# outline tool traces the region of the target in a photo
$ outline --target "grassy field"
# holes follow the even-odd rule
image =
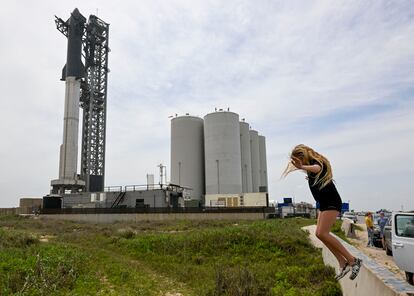
[[[315,223],[315,220],[299,219],[271,220],[250,222],[244,221],[213,221],[147,222],[136,224],[117,223],[108,225],[98,225],[8,216],[0,216],[0,295],[158,295],[167,296],[190,295],[211,295],[251,296],[260,295],[341,295],[339,285],[334,279],[334,270],[324,266],[319,250],[312,247],[300,227]]]

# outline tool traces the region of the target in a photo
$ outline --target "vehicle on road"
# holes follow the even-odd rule
[[[392,249],[394,260],[397,265],[401,270],[405,271],[407,281],[412,285],[414,285],[413,281],[414,273],[414,212],[394,212],[392,215]]]
[[[342,219],[346,218],[352,220],[355,224],[357,221],[357,217],[355,213],[350,212],[346,212],[342,215]]]
[[[378,224],[379,215],[375,214],[373,216],[373,222],[374,226],[373,233],[373,245],[376,247],[380,248],[384,247],[382,245],[381,230],[379,225]]]
[[[384,234],[385,250],[387,255],[392,256],[392,218],[390,218],[384,228]]]

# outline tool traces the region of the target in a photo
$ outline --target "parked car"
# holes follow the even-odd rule
[[[390,217],[387,223],[384,228],[384,236],[385,250],[387,255],[392,256],[392,218]]]
[[[357,221],[357,217],[355,213],[350,212],[346,212],[342,215],[342,219],[346,218],[352,220],[355,224]]]
[[[414,212],[395,212],[392,216],[392,249],[394,260],[397,265],[401,270],[405,271],[407,281],[412,285],[414,285],[414,255]]]
[[[373,229],[373,243],[375,247],[381,248],[383,247],[382,245],[381,232],[380,227],[378,224],[379,215],[375,214],[373,216],[374,231]]]

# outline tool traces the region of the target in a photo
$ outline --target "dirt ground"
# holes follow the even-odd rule
[[[394,262],[393,257],[386,255],[385,250],[380,248],[372,247],[367,247],[368,238],[365,224],[356,224],[364,229],[361,231],[356,230],[356,234],[357,238],[353,239],[348,238],[352,243],[356,247],[360,250],[365,254],[372,258],[378,263],[386,267],[400,279],[405,280],[405,273],[398,268]]]

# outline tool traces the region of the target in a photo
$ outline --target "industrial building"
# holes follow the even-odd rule
[[[202,118],[188,115],[175,117],[171,121],[171,181],[163,183],[164,166],[159,164],[161,181],[155,185],[152,177],[147,179],[147,184],[143,185],[119,186],[105,187],[105,156],[107,89],[108,82],[109,24],[91,14],[87,20],[76,8],[66,22],[57,16],[55,21],[57,28],[67,39],[67,55],[61,78],[65,83],[63,138],[60,148],[59,174],[57,179],[51,180],[51,192],[43,198],[43,209],[63,208],[67,209],[98,208],[172,208],[195,207],[268,207],[266,148],[265,139],[244,120],[240,121],[238,114],[220,109],[206,115]],[[81,129],[81,146],[79,150],[78,143]],[[83,115],[80,128],[80,108]],[[78,161],[80,157],[80,171],[78,171]]]
[[[171,183],[176,184],[183,188],[185,199],[198,200],[206,207],[268,206],[266,145],[264,136],[259,135],[257,131],[250,129],[250,125],[243,120],[239,121],[239,115],[228,110],[219,109],[200,118],[188,115],[175,117],[171,121]]]
[[[166,208],[168,207],[177,208],[183,205],[182,193],[180,188],[175,186],[157,186],[158,188],[149,189],[145,186],[128,186],[120,187],[111,187],[105,188],[109,191],[99,192],[83,192],[68,194],[63,197],[61,207],[64,208]]]

